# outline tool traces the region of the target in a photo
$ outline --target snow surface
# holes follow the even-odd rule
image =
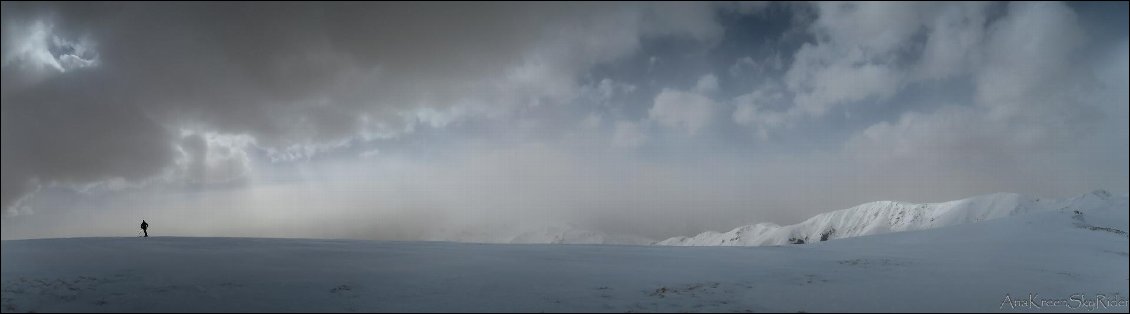
[[[724,233],[708,231],[692,237],[674,237],[655,243],[659,245],[692,246],[754,246],[804,243],[894,232],[922,230],[971,223],[1034,212],[1055,210],[1067,207],[1084,209],[1111,206],[1125,200],[1126,196],[1116,197],[1105,191],[1099,190],[1078,197],[1062,200],[1042,199],[1011,193],[998,193],[949,202],[921,204],[890,201],[879,201],[818,215],[798,224],[785,226],[768,223],[743,226]]]
[[[966,202],[991,209],[964,210],[964,214],[924,213],[929,218],[980,221],[912,232],[891,233],[804,244],[766,247],[687,247],[596,245],[513,245],[434,242],[388,242],[336,240],[232,238],[80,238],[3,241],[0,256],[3,312],[296,311],[530,311],[671,312],[862,311],[899,312],[944,311],[1031,311],[1035,309],[1002,305],[1006,294],[1015,302],[1035,293],[1037,299],[1069,299],[1075,294],[1089,301],[1101,294],[1107,300],[1126,300],[1128,293],[1128,216],[1126,196],[1095,195],[1061,203],[1072,206],[1050,209],[1044,206],[1020,207],[1026,214],[1012,214],[1003,203],[1028,204],[1045,202],[998,195]],[[1096,312],[1128,312],[1124,301],[1118,307],[1091,302]],[[1044,306],[1040,311],[1086,311],[1064,307],[1076,304],[1070,301],[1059,307]],[[878,204],[873,211],[886,220],[884,206]]]

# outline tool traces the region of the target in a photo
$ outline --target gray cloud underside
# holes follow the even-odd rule
[[[139,179],[173,163],[180,129],[250,135],[262,147],[282,150],[299,146],[315,146],[356,137],[403,133],[419,121],[442,125],[443,118],[416,114],[453,111],[492,116],[508,114],[514,108],[538,102],[558,102],[569,99],[578,70],[631,53],[641,37],[670,34],[704,38],[717,35],[707,16],[683,5],[638,6],[613,4],[562,5],[554,4],[344,4],[290,4],[265,6],[251,3],[206,4],[4,4],[4,175],[3,204],[7,205],[29,188],[28,180],[80,182],[111,178]],[[63,75],[18,51],[29,40],[20,31],[45,22],[55,37],[92,39],[97,51],[97,69],[79,69]]]

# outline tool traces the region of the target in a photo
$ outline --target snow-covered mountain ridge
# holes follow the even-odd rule
[[[780,226],[769,222],[739,227],[724,233],[709,231],[690,237],[674,237],[655,243],[659,245],[684,246],[753,246],[797,244],[895,232],[922,230],[972,223],[1035,212],[1055,210],[1084,210],[1127,203],[1127,195],[1117,196],[1103,190],[1097,190],[1077,197],[1062,199],[1043,199],[1012,193],[996,193],[947,202],[919,204],[893,201],[879,201],[862,204],[854,207],[821,214],[794,225]]]

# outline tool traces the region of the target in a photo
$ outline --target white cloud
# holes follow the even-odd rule
[[[925,13],[935,9],[931,4],[876,2],[820,2],[815,4],[819,15],[812,25],[810,30],[821,39],[821,44],[841,45],[860,49],[869,56],[882,56],[905,46],[909,38],[919,31]]]
[[[674,128],[680,128],[693,135],[707,125],[712,118],[715,103],[709,98],[699,94],[669,89],[665,89],[656,96],[653,107],[649,111],[649,118],[664,126]]]
[[[835,106],[874,97],[881,100],[894,94],[901,87],[902,74],[900,69],[896,68],[897,54],[919,27],[918,5],[909,4],[846,3],[819,3],[817,7],[819,15],[809,30],[818,38],[817,44],[805,44],[794,54],[794,61],[784,77],[785,86],[795,95],[795,108],[789,110],[800,111],[797,117],[808,116],[821,116]]]
[[[2,66],[17,66],[48,67],[60,72],[64,71],[63,67],[49,50],[53,33],[54,26],[52,22],[44,19],[39,19],[24,25],[12,22],[4,24],[5,37]]]
[[[719,83],[717,77],[712,74],[706,74],[697,81],[695,86],[694,91],[698,93],[707,94],[713,93],[718,91],[719,87]]]
[[[901,85],[902,73],[898,70],[883,64],[864,64],[856,65],[839,63],[830,66],[826,66],[805,74],[803,78],[794,77],[794,80],[789,81],[789,85],[797,94],[794,101],[796,109],[806,114],[818,116],[822,115],[836,105],[873,98],[880,101],[884,100],[894,95]]]
[[[601,115],[595,113],[591,113],[587,116],[581,121],[580,126],[582,129],[586,129],[590,130],[597,129],[602,125],[603,119]]]
[[[838,2],[815,4],[817,16],[808,29],[816,39],[816,43],[805,43],[795,54],[793,60],[783,79],[786,88],[793,96],[794,107],[789,109],[790,120],[822,116],[835,107],[860,101],[879,102],[885,101],[907,86],[925,79],[946,78],[968,72],[979,56],[984,30],[986,5],[977,3],[920,4],[916,3],[847,3]]]
[[[750,56],[746,56],[736,60],[733,65],[729,66],[728,72],[731,76],[735,77],[741,75],[745,68],[754,69],[758,69],[759,65]]]
[[[1084,37],[1074,13],[1062,3],[1010,3],[1005,16],[988,26],[982,35],[961,35],[970,44],[953,46],[954,50],[965,49],[931,61],[952,65],[966,64],[974,81],[973,104],[945,104],[933,112],[910,112],[902,114],[897,121],[876,123],[851,138],[844,147],[849,155],[894,169],[946,169],[956,176],[979,176],[984,173],[1008,179],[979,179],[984,180],[1040,180],[1046,176],[1056,176],[1059,181],[1041,183],[1047,192],[1094,189],[1096,182],[1114,183],[1119,180],[1090,167],[1077,167],[1080,160],[1116,167],[1109,157],[1078,155],[1073,151],[1102,151],[1110,142],[1104,144],[1093,139],[1108,137],[1099,133],[1110,124],[1100,117],[1104,107],[1116,102],[1124,108],[1125,89],[1107,89],[1086,70],[1119,63],[1111,60],[1079,60],[1078,52]],[[950,72],[930,72],[938,69],[926,62],[927,77],[953,76]],[[983,45],[973,45],[980,36],[985,38]],[[966,21],[977,25],[976,18]]]
[[[600,81],[598,88],[603,99],[610,99],[613,95],[615,91],[613,85],[612,79],[605,78]]]
[[[593,91],[584,90],[593,93],[596,101],[602,104],[609,105],[614,97],[633,93],[638,87],[630,83],[619,82],[608,78],[604,78],[593,87],[587,88]]]
[[[647,138],[640,125],[637,123],[629,121],[616,121],[612,141],[612,145],[619,147],[635,148],[643,144]]]
[[[6,212],[7,216],[14,216],[29,215],[34,213],[34,210],[28,202],[41,190],[41,185],[36,184],[34,189],[23,194],[17,199],[13,201],[12,205],[6,208]]]
[[[1008,130],[1008,126],[988,122],[978,109],[950,105],[932,114],[912,113],[903,114],[895,123],[881,122],[871,126],[848,141],[846,146],[851,153],[868,160],[911,161],[925,165],[936,166],[940,163],[949,162],[950,158],[957,157],[967,161],[980,160],[993,151],[987,144],[992,137],[1004,136]]]
[[[1073,69],[1069,57],[1083,44],[1085,35],[1078,23],[1074,12],[1063,3],[1010,3],[1007,15],[992,25],[986,42],[984,63],[976,74],[977,87],[976,100],[980,105],[992,108],[992,114],[1005,115],[1018,114],[1020,110],[1036,110],[1038,104],[1059,105],[1054,102],[1047,102],[1048,92],[1057,92],[1068,88],[1074,82],[1065,78],[1070,77]]]
[[[767,84],[750,93],[739,96],[734,99],[735,110],[732,117],[735,123],[745,126],[756,128],[758,137],[765,140],[768,136],[769,130],[778,128],[784,126],[788,118],[789,112],[772,110],[771,107],[779,107],[785,100],[783,93],[777,85]]]
[[[251,162],[246,150],[254,145],[254,140],[246,135],[227,135],[211,133],[202,134],[194,133],[183,137],[179,147],[183,155],[181,161],[184,180],[191,185],[204,185],[230,183],[245,180],[249,177],[251,170]]]
[[[917,77],[927,79],[942,79],[969,72],[975,63],[979,62],[980,54],[984,39],[989,3],[971,3],[967,5],[955,5],[941,7],[932,21],[925,21],[929,32],[917,70]]]

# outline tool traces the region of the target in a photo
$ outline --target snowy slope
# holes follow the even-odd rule
[[[1029,312],[1034,309],[1002,304],[1006,295],[1013,300],[1027,299],[1030,292],[1042,298],[1083,299],[1097,312],[1128,312],[1125,305],[1110,307],[1092,301],[1100,295],[1107,300],[1125,300],[1128,294],[1128,217],[1126,197],[1081,199],[1065,203],[1113,205],[1068,207],[922,231],[891,233],[803,245],[767,247],[687,247],[587,245],[511,245],[423,242],[386,242],[331,240],[226,238],[83,238],[3,241],[0,256],[3,312],[296,311],[448,311],[471,312],[491,311],[708,312],[849,312],[998,311]],[[1088,311],[1086,304],[1068,302],[1059,307],[1043,307],[1040,311]],[[964,215],[991,218],[996,209]]]
[[[676,237],[661,241],[657,245],[692,246],[749,246],[780,245],[794,243],[808,243],[828,240],[896,232],[922,230],[977,222],[1030,213],[1068,208],[1088,209],[1111,206],[1126,200],[1126,196],[1115,196],[1105,191],[1100,190],[1065,200],[1041,199],[1010,193],[998,193],[949,202],[921,204],[887,201],[871,202],[854,207],[818,215],[798,224],[783,226],[767,223],[743,226],[724,233],[710,231],[691,237]]]

